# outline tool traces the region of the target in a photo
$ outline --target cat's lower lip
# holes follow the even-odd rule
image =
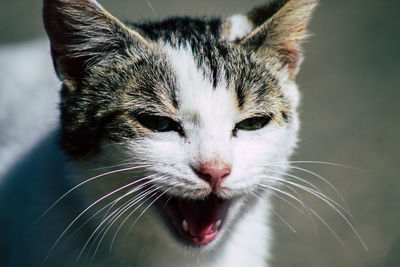
[[[228,200],[222,199],[214,195],[209,195],[207,198],[200,200],[183,199],[174,197],[164,197],[157,200],[156,205],[178,240],[182,241],[190,245],[201,246],[205,245],[215,240],[224,224],[225,219],[232,201],[233,200]]]

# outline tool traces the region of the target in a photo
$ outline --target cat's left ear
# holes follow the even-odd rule
[[[68,80],[74,83],[78,83],[91,67],[106,57],[115,58],[143,53],[150,44],[146,39],[133,29],[128,27],[110,14],[99,4],[94,0],[44,0],[43,15],[44,24],[51,43],[51,50],[56,71],[62,81]]]
[[[315,7],[317,6],[318,0],[272,0],[267,4],[253,9],[245,16],[236,15],[229,18],[225,23],[222,29],[222,34],[224,39],[230,41],[234,41],[242,46],[255,52],[259,55],[265,57],[269,57],[277,55],[282,63],[290,72],[290,76],[294,79],[298,72],[299,67],[302,60],[302,55],[300,46],[303,40],[308,37],[306,29],[308,25]]]

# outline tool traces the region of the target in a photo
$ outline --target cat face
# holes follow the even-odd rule
[[[299,95],[294,81],[301,59],[299,45],[315,1],[288,1],[283,5],[271,4],[252,10],[247,16],[235,15],[223,21],[176,18],[161,22],[125,25],[110,15],[97,3],[88,0],[72,1],[47,1],[44,9],[45,25],[51,41],[52,52],[56,70],[63,83],[61,108],[62,112],[62,145],[68,155],[81,166],[89,165],[98,167],[127,164],[127,172],[119,173],[94,190],[103,195],[112,191],[116,180],[123,181],[123,186],[133,184],[129,192],[115,195],[125,198],[143,198],[154,204],[145,216],[154,221],[173,239],[197,247],[206,246],[223,237],[227,228],[233,227],[235,220],[265,191],[263,186],[275,186],[277,172],[284,170],[287,160],[295,146],[298,127],[297,108]]]

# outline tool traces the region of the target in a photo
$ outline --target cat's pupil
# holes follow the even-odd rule
[[[182,134],[182,129],[181,127],[178,123],[171,119],[167,117],[151,115],[146,115],[140,114],[142,115],[137,115],[136,118],[140,124],[149,129],[153,131],[161,132],[174,131],[178,132],[178,133]]]
[[[271,121],[272,117],[271,115],[267,116],[257,117],[252,117],[244,120],[236,124],[235,129],[242,130],[250,131],[257,130],[262,128],[266,125]]]

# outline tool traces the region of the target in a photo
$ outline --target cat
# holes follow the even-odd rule
[[[299,93],[295,81],[302,59],[301,43],[307,36],[306,29],[318,0],[297,0],[273,1],[253,9],[245,15],[208,19],[176,17],[157,22],[124,23],[114,17],[94,0],[45,0],[43,11],[44,24],[48,35],[55,71],[62,84],[60,107],[60,125],[48,131],[37,144],[4,175],[0,192],[2,219],[1,240],[7,241],[2,244],[0,266],[15,266],[182,266],[268,266],[273,233],[269,227],[270,197],[278,188],[297,142]]]

